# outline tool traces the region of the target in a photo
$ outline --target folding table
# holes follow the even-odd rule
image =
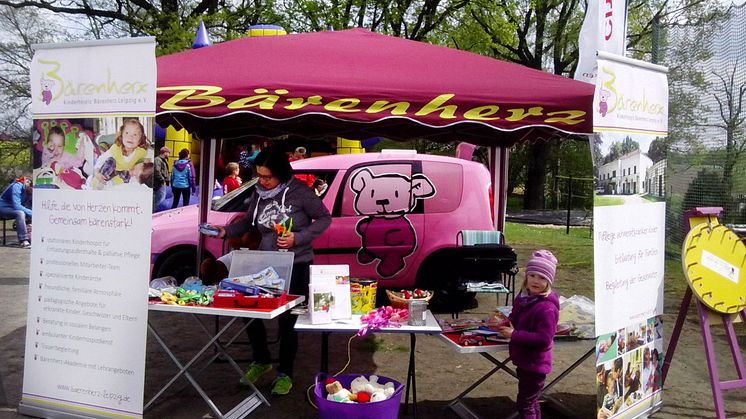
[[[408,333],[410,336],[410,351],[406,385],[405,406],[405,414],[408,409],[409,400],[410,382],[412,391],[413,415],[416,419],[417,413],[416,384],[415,369],[415,359],[416,337],[417,333],[434,334],[441,334],[441,329],[437,321],[431,312],[427,309],[426,313],[426,320],[424,326],[412,326],[405,324],[400,327],[390,327],[372,330],[368,333]],[[328,337],[331,332],[344,332],[353,333],[358,331],[362,326],[360,319],[362,315],[353,315],[351,319],[345,320],[338,320],[332,323],[318,324],[311,324],[309,316],[306,314],[299,317],[294,328],[299,332],[320,332],[322,336],[321,349],[321,360],[320,371],[325,373],[328,372]]]
[[[306,299],[302,296],[290,296],[294,298],[287,303],[275,309],[258,309],[220,308],[208,306],[184,306],[155,303],[149,304],[149,310],[193,315],[197,325],[211,338],[188,362],[182,363],[175,355],[158,332],[152,322],[148,320],[148,330],[171,359],[178,369],[176,373],[144,406],[145,411],[183,374],[207,404],[216,418],[225,419],[235,419],[244,418],[263,403],[269,406],[269,402],[253,384],[249,383],[251,392],[250,396],[240,402],[227,413],[223,414],[195,379],[197,374],[193,374],[188,371],[209,348],[214,347],[217,352],[202,365],[202,371],[220,357],[231,365],[235,370],[240,378],[244,372],[226,350],[242,333],[252,321],[258,319],[262,320],[274,318],[300,304]],[[211,331],[200,318],[199,315],[220,316],[228,317],[231,319],[217,331]],[[232,338],[224,342],[219,340],[234,324],[237,320],[242,318],[248,320],[235,333]]]
[[[501,361],[491,354],[508,354],[508,343],[496,343],[490,342],[480,346],[463,346],[458,343],[459,332],[439,334],[439,336],[452,349],[462,354],[477,353],[495,365],[494,367],[452,400],[447,407],[453,411],[457,416],[463,419],[477,419],[481,417],[465,404],[464,397],[482,383],[498,371],[502,370],[517,379],[516,372],[507,364],[511,359],[509,355]],[[553,401],[553,398],[546,392],[576,368],[591,355],[595,352],[595,341],[591,341],[591,348],[585,352],[572,364],[560,372],[558,376],[545,385],[542,391],[542,400]],[[579,344],[579,341],[555,341],[554,347]],[[517,411],[510,418],[518,417]],[[571,418],[571,412],[565,412]],[[554,405],[560,405],[556,401]]]

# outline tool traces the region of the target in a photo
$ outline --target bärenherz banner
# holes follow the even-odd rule
[[[662,398],[664,272],[665,236],[665,180],[666,156],[653,152],[655,142],[665,141],[667,126],[667,99],[668,91],[665,68],[624,58],[600,54],[594,109],[594,131],[600,132],[592,145],[600,153],[594,153],[595,186],[594,209],[594,274],[595,278],[597,418],[611,419],[644,416],[659,408]]]
[[[32,105],[34,120],[33,225],[23,389],[19,412],[38,417],[95,417],[142,418],[143,405],[150,242],[152,209],[153,137],[156,78],[154,38],[129,39],[46,45],[38,45],[31,65]]]
[[[593,115],[594,132],[603,132],[638,133],[665,136],[668,130],[668,93],[666,72],[659,71],[661,67],[648,64],[642,68],[634,65],[632,59],[616,60],[605,58],[613,55],[599,53],[598,66],[598,75],[593,104],[594,117]]]

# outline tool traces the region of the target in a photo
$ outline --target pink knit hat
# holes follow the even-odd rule
[[[526,266],[526,274],[536,274],[540,275],[549,281],[550,284],[553,284],[556,272],[557,260],[555,256],[548,250],[538,250],[533,252],[532,256],[529,259]]]

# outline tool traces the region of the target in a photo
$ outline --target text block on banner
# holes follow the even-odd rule
[[[31,69],[34,119],[33,172],[33,225],[23,389],[19,412],[27,415],[45,417],[68,416],[142,418],[147,324],[151,222],[152,218],[153,138],[156,75],[154,38],[134,39],[37,46]]]

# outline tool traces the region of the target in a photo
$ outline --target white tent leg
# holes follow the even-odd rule
[[[494,201],[493,218],[496,230],[504,232],[507,201],[509,150],[506,146],[499,147],[493,146],[490,149],[489,161],[490,159],[490,172],[493,188],[493,197]]]

